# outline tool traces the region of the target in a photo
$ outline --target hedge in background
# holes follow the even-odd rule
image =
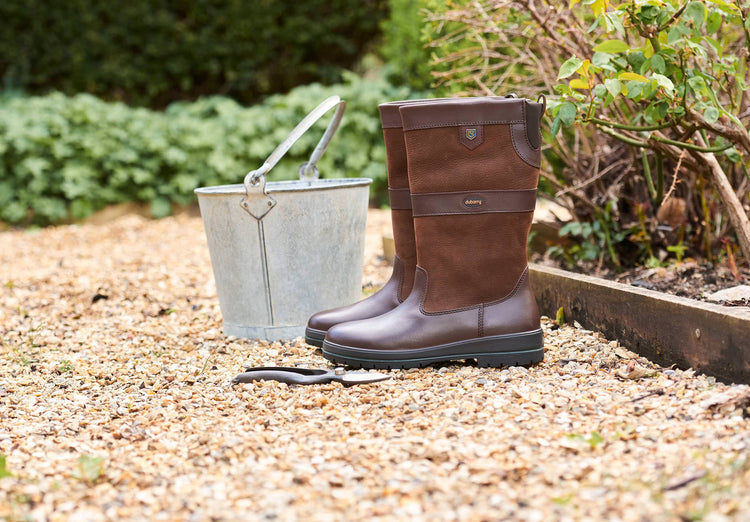
[[[432,66],[430,57],[432,52],[428,45],[430,36],[425,33],[425,17],[429,14],[427,10],[431,8],[435,10],[446,4],[438,0],[388,0],[390,15],[382,24],[383,36],[381,52],[386,62],[386,67],[388,78],[392,83],[409,85],[413,88],[423,90],[429,88],[433,82],[433,78],[431,74]]]
[[[260,105],[245,109],[229,98],[213,97],[190,103],[175,103],[164,112],[129,107],[121,103],[107,103],[89,95],[70,97],[57,93],[45,97],[15,98],[0,101],[0,220],[16,224],[47,224],[86,217],[106,205],[128,201],[148,201],[155,216],[169,215],[172,203],[185,204],[194,201],[193,189],[202,186],[240,182],[248,171],[257,168],[298,122],[318,103],[330,95],[337,94],[347,101],[347,110],[342,125],[319,165],[322,177],[370,177],[374,179],[373,196],[382,198],[386,184],[385,154],[377,105],[385,101],[406,98],[414,94],[403,88],[396,88],[382,81],[366,81],[347,73],[347,83],[328,87],[315,84],[296,88],[288,94],[269,97]],[[306,161],[330,119],[325,117],[299,141],[269,175],[270,181],[297,177],[297,167]]]
[[[261,95],[288,91],[291,87],[316,81],[331,83],[340,80],[341,70],[351,68],[369,42],[378,35],[380,22],[387,12],[386,0],[308,0],[300,2],[221,0],[131,0],[124,2],[109,0],[94,2],[83,0],[3,0],[0,4],[0,75],[5,87],[36,94],[57,90],[70,94],[86,92],[108,99],[118,99],[132,104],[162,107],[177,99],[195,99],[198,95],[223,94],[245,103],[255,101]]]

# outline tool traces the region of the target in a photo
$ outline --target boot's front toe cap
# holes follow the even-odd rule
[[[332,343],[343,346],[359,347],[363,344],[364,336],[358,325],[365,321],[355,321],[351,322],[340,323],[331,327],[326,334],[326,342]]]
[[[337,323],[339,314],[336,313],[336,310],[326,310],[317,313],[310,317],[307,324],[308,328],[324,332]]]

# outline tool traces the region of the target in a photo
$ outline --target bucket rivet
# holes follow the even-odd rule
[[[273,204],[273,202],[269,200],[268,203],[267,201],[268,206],[272,206]]]

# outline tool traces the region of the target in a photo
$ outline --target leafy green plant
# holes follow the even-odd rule
[[[7,477],[11,477],[14,476],[7,468],[7,462],[6,457],[4,454],[0,454],[0,479]]]
[[[682,244],[687,248],[682,254],[700,252],[710,260],[721,248],[720,238],[735,234],[747,261],[748,227],[741,204],[750,192],[747,155],[750,146],[745,129],[749,112],[747,59],[750,40],[747,0],[722,1],[630,0],[617,5],[607,0],[572,1],[569,7],[547,0],[482,0],[447,4],[429,17],[438,79],[469,95],[516,93],[534,99],[541,93],[547,94],[548,108],[543,134],[544,142],[540,188],[543,195],[566,207],[578,222],[605,225],[611,236],[600,260],[608,264],[657,261],[678,251],[666,247]],[[578,252],[590,256],[592,249],[583,246]]]
[[[578,76],[554,88],[562,97],[553,104],[551,134],[553,138],[562,126],[577,122],[598,127],[602,132],[640,151],[648,197],[657,208],[666,200],[663,162],[666,157],[677,163],[674,179],[681,175],[680,167],[684,165],[713,183],[746,256],[750,260],[750,227],[747,216],[726,172],[730,167],[748,172],[742,156],[750,152],[750,139],[744,125],[739,118],[746,90],[747,53],[750,48],[748,8],[739,2],[728,3],[723,0],[683,2],[675,0],[632,0],[608,10],[609,0],[600,0],[589,5],[594,22],[588,30],[602,40],[589,50],[581,49],[566,60],[559,69],[558,80]],[[653,181],[647,152],[653,153],[658,179]]]
[[[228,98],[212,97],[192,103],[175,103],[164,112],[155,112],[118,103],[107,103],[88,95],[67,96],[54,94],[45,97],[13,98],[0,101],[0,220],[17,224],[47,224],[86,217],[107,205],[129,201],[148,202],[155,217],[169,215],[172,204],[185,204],[195,201],[193,191],[196,187],[241,182],[246,172],[258,167],[299,121],[318,103],[330,95],[337,94],[347,101],[347,111],[340,129],[318,166],[323,177],[369,177],[374,179],[373,196],[383,195],[386,182],[385,153],[377,106],[380,102],[420,95],[405,88],[397,88],[384,81],[364,80],[348,72],[345,83],[329,87],[313,84],[297,88],[286,95],[271,96],[258,105],[246,109]],[[289,179],[297,176],[297,167],[308,159],[328,122],[324,119],[304,135],[270,174],[270,180]]]
[[[105,459],[103,457],[84,454],[79,457],[77,461],[77,465],[72,474],[73,477],[91,484],[97,481],[103,473]]]
[[[569,439],[576,440],[587,443],[593,451],[604,442],[605,442],[603,437],[598,431],[594,431],[587,435],[574,433],[568,434],[566,435]]]
[[[685,252],[688,248],[681,242],[676,245],[667,246],[667,251],[674,253],[676,258],[677,263],[681,263],[683,259]]]
[[[27,331],[26,337],[23,343],[13,344],[10,345],[11,351],[14,355],[12,359],[25,366],[29,366],[39,362],[38,356],[40,351],[40,346],[37,342],[36,338],[38,332],[44,329],[45,325],[41,324],[37,325],[31,324]],[[1,344],[5,345],[7,341],[3,339]]]
[[[558,326],[562,326],[563,325],[565,321],[564,309],[565,308],[561,307],[557,309],[556,317],[556,321]]]
[[[614,246],[630,234],[630,230],[612,230],[612,219],[608,217],[611,212],[612,204],[608,203],[603,212],[598,219],[592,222],[571,222],[564,225],[559,232],[560,237],[571,237],[576,240],[568,246],[552,246],[547,252],[552,256],[561,256],[570,267],[575,266],[577,260],[602,262],[604,257],[608,256],[613,263],[619,266],[619,257],[616,252]]]
[[[383,41],[381,52],[386,61],[387,77],[392,83],[408,85],[415,89],[424,90],[430,87],[432,80],[430,62],[430,50],[427,45],[429,36],[425,33],[425,22],[426,10],[431,4],[435,4],[435,0],[389,0],[389,17],[382,22]]]
[[[56,372],[60,374],[69,372],[73,370],[73,366],[71,362],[71,361],[64,359],[63,360],[59,360],[56,367]]]

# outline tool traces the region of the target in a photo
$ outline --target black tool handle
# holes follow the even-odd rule
[[[244,383],[261,380],[273,380],[289,384],[311,384],[326,383],[332,381],[332,375],[327,372],[302,374],[304,373],[284,369],[268,368],[270,369],[253,369],[237,375],[232,381],[233,384]]]

